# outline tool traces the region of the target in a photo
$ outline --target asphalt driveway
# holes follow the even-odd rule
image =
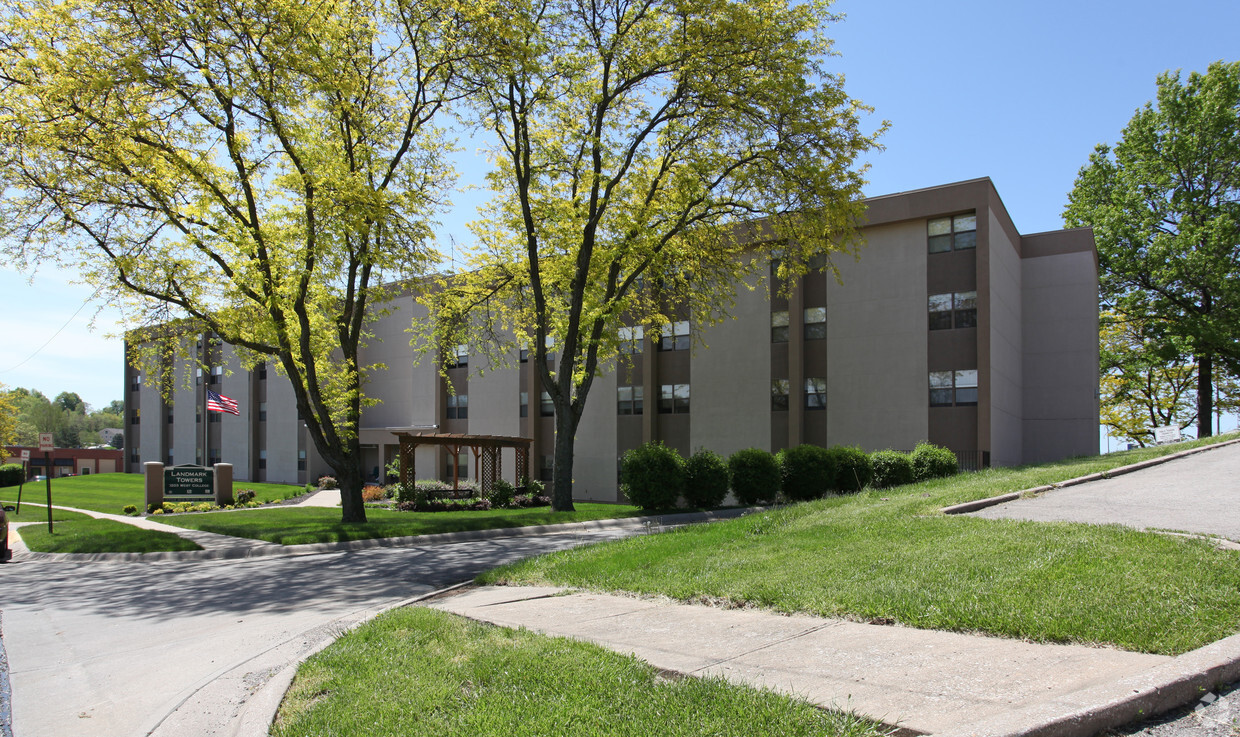
[[[1136,528],[1205,534],[1240,542],[1240,444],[1231,444],[1117,477],[1049,491],[1032,498],[1021,499],[973,512],[973,516],[994,519],[1002,518],[1041,521],[1063,521],[1102,524],[1114,523]]]

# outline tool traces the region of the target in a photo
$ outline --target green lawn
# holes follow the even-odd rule
[[[271,730],[273,737],[415,735],[469,735],[473,737],[512,737],[520,735],[587,735],[591,736],[668,735],[877,737],[884,733],[877,725],[848,714],[820,710],[805,701],[709,678],[666,679],[635,657],[619,655],[590,644],[476,623],[456,616],[417,607],[394,610],[344,636],[302,665]]]
[[[23,526],[18,532],[29,549],[38,552],[61,553],[87,553],[189,551],[203,549],[195,543],[170,533],[143,529],[115,521],[94,519],[82,514],[54,510],[53,533],[48,533],[45,517],[42,524]],[[20,521],[28,521],[24,513]]]
[[[436,533],[530,526],[626,517],[643,514],[637,507],[609,504],[575,503],[576,512],[552,512],[549,507],[507,510],[418,513],[368,508],[366,524],[342,524],[340,509],[307,507],[236,511],[166,516],[158,518],[163,523],[239,537],[257,539],[287,545],[423,535]]]
[[[54,505],[66,506],[114,514],[122,514],[124,506],[132,504],[142,511],[146,506],[142,474],[107,473],[52,479],[52,501]],[[283,499],[302,492],[304,487],[277,484],[234,482],[234,493],[247,489],[254,489],[258,501],[273,501]],[[46,495],[45,482],[26,483],[22,493],[23,509],[27,502],[37,500],[45,503]],[[7,504],[16,504],[18,487],[7,487],[0,490],[0,500]]]
[[[552,584],[601,590],[620,590],[728,605],[757,605],[783,611],[868,620],[892,620],[913,627],[994,634],[1040,641],[1110,644],[1139,652],[1180,654],[1240,631],[1240,552],[1218,550],[1206,542],[1109,526],[988,520],[940,514],[940,507],[1106,470],[1170,450],[1146,450],[1020,469],[999,469],[905,487],[807,503],[743,518],[548,555],[501,568],[478,577],[484,583]]]

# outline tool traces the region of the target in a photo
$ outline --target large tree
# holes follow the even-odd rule
[[[367,367],[358,364],[359,350],[388,283],[420,274],[433,259],[428,218],[441,204],[451,175],[437,118],[451,94],[458,16],[444,2],[404,0],[4,0],[0,34],[0,180],[5,188],[0,223],[4,255],[13,263],[60,262],[80,267],[89,281],[126,308],[135,329],[130,340],[144,346],[193,346],[184,333],[208,332],[241,351],[245,361],[270,360],[290,381],[311,440],[342,484],[344,521],[364,521],[358,430]]]
[[[0,447],[16,444],[19,438],[18,426],[19,414],[18,395],[6,389],[4,385],[0,383]]]
[[[767,257],[779,249],[785,278],[803,273],[817,257],[857,246],[861,173],[856,158],[876,145],[874,137],[859,130],[863,107],[844,92],[842,79],[826,70],[832,42],[823,34],[832,17],[825,2],[781,0],[601,0],[498,0],[492,27],[480,28],[497,52],[466,70],[476,123],[493,144],[492,205],[476,228],[469,272],[446,281],[435,302],[441,345],[453,346],[471,331],[497,331],[529,346],[541,386],[555,404],[554,509],[571,510],[574,436],[599,366],[616,357],[621,326],[658,326],[688,316],[695,330],[722,318],[742,276],[766,269]],[[470,349],[483,349],[489,336],[475,337]]]
[[[1101,270],[1101,307],[1146,327],[1146,335],[1157,336],[1161,354],[1187,354],[1195,365],[1198,437],[1210,436],[1216,363],[1232,376],[1240,376],[1240,247],[1240,62],[1215,62],[1204,74],[1193,72],[1182,82],[1179,72],[1159,75],[1156,101],[1137,110],[1114,149],[1100,144],[1079,174],[1064,214],[1066,225],[1093,227]]]
[[[1102,316],[1100,328],[1101,350],[1101,418],[1110,436],[1133,441],[1143,446],[1154,442],[1154,428],[1173,425],[1183,430],[1196,421],[1196,367],[1180,353],[1171,350],[1156,336],[1150,335],[1144,324],[1126,319],[1114,313],[1107,313]]]

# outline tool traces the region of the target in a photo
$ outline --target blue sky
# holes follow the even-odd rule
[[[1203,71],[1211,61],[1240,59],[1240,2],[1189,0],[1176,4],[1106,0],[935,3],[903,0],[840,0],[834,8],[848,17],[828,30],[841,56],[830,60],[831,70],[845,74],[848,92],[876,109],[870,124],[889,119],[892,127],[882,141],[887,149],[871,156],[866,195],[886,194],[983,176],[991,176],[1019,231],[1028,234],[1059,228],[1067,193],[1095,143],[1115,141],[1135,110],[1153,97],[1157,75],[1165,70]],[[88,325],[98,309],[87,302],[91,289],[64,285],[65,275],[49,269],[29,277],[6,267],[0,274],[0,383],[39,389],[51,397],[63,390],[76,391],[96,408],[122,396],[122,343],[105,335],[118,332],[111,311],[100,312],[93,331]],[[456,209],[444,216],[442,233],[468,239],[464,223],[473,217],[477,195],[461,194]],[[461,185],[481,183],[482,160],[468,151],[461,159]]]

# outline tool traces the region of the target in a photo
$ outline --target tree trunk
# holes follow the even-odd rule
[[[574,511],[572,496],[573,480],[574,447],[576,424],[571,406],[556,407],[555,422],[556,432],[554,446],[554,470],[552,496],[552,510],[557,511]]]
[[[361,466],[356,457],[350,462],[343,464],[344,468],[333,468],[336,474],[341,495],[342,517],[342,523],[363,523],[367,522],[362,492],[364,482]]]
[[[1197,377],[1197,412],[1198,438],[1212,437],[1213,404],[1212,355],[1195,356],[1198,368]]]

